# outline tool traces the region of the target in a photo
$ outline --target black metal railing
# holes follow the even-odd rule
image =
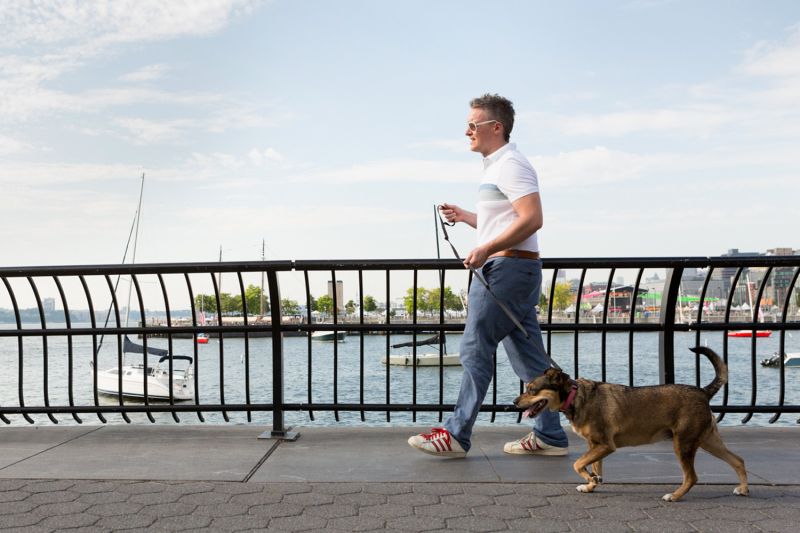
[[[330,412],[338,422],[342,412],[355,413],[364,422],[368,412],[383,412],[389,422],[393,413],[406,412],[414,422],[419,412],[443,415],[452,409],[458,381],[443,364],[447,335],[463,331],[463,314],[446,309],[445,295],[451,283],[466,287],[471,279],[458,260],[380,260],[372,261],[285,261],[0,268],[0,308],[6,308],[6,324],[0,324],[0,364],[5,366],[0,384],[0,420],[11,424],[13,414],[32,424],[38,414],[58,424],[58,415],[68,415],[79,424],[90,414],[105,423],[109,414],[118,414],[128,423],[132,413],[142,413],[153,423],[156,414],[167,413],[177,422],[181,413],[193,413],[202,422],[211,412],[229,422],[231,413],[272,415],[273,435],[285,435],[287,413],[305,412],[312,421],[316,412]],[[746,423],[756,414],[769,414],[773,424],[785,413],[800,413],[795,388],[787,388],[787,380],[796,380],[779,356],[778,368],[766,370],[758,363],[765,344],[781,355],[794,345],[793,333],[800,329],[797,290],[800,256],[747,257],[544,259],[544,296],[538,311],[548,353],[573,375],[637,385],[692,381],[701,386],[701,358],[676,350],[677,344],[697,345],[711,341],[729,366],[730,380],[711,407],[722,418],[728,413],[741,413]],[[410,367],[398,368],[377,362],[391,353],[391,336],[438,333],[439,364],[423,370],[418,363],[416,346],[411,347]],[[131,363],[148,373],[160,365],[166,378],[166,396],[155,402],[152,382],[142,378],[140,400],[130,400],[124,393],[124,338],[139,338],[144,350]],[[515,411],[510,401],[522,385],[498,370],[503,360],[495,356],[495,379],[482,411],[495,414]],[[158,363],[148,351],[155,344],[175,356],[179,345],[191,351],[192,371],[183,376],[194,393],[190,401],[180,401],[175,390],[177,371],[172,356]],[[345,333],[359,342],[345,354],[337,341],[322,347],[311,342],[315,332]],[[328,318],[313,311],[312,288],[329,284],[333,310]],[[265,290],[255,291],[270,302],[268,315],[256,317],[248,296],[260,276]],[[344,279],[357,288],[356,312],[344,313],[338,283]],[[282,311],[287,286],[306,311],[291,317]],[[658,302],[643,303],[655,283],[646,273],[665,275]],[[422,277],[439,289],[437,302],[421,303]],[[365,308],[365,295],[379,290],[383,311],[371,315]],[[209,316],[196,305],[203,290],[209,290],[215,306]],[[110,394],[98,385],[106,367],[118,385]],[[392,301],[405,296],[411,310],[407,317],[393,309]],[[120,297],[119,279],[129,278],[130,306]],[[214,343],[201,349],[195,341],[200,333],[212,335]],[[578,282],[564,300],[565,271]],[[600,277],[603,290],[593,292],[584,288],[589,279]],[[728,331],[750,331],[749,340],[729,340]],[[231,294],[222,291],[222,275],[236,280]],[[621,274],[634,281],[618,291],[614,283]],[[225,313],[228,300],[238,301],[240,313]],[[682,295],[693,281],[692,306]],[[762,340],[758,333],[767,329],[777,336]],[[636,341],[643,337],[654,341],[647,347]],[[290,339],[293,351],[287,363],[286,348]],[[126,323],[127,307],[136,319]]]

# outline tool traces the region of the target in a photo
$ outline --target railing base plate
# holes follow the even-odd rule
[[[296,441],[300,436],[300,432],[293,432],[288,430],[286,431],[266,431],[259,435],[257,439],[264,440],[275,440],[292,441]]]

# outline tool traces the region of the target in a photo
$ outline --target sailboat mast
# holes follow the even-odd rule
[[[140,192],[137,210],[135,220],[134,238],[133,249],[131,259],[131,264],[135,264],[138,241],[138,235],[141,216],[141,210],[145,175],[143,172],[141,180]],[[127,302],[125,326],[128,327],[129,321],[133,281],[132,282],[132,275],[129,284],[128,298]]]
[[[265,305],[264,296],[264,281],[265,273],[262,269],[261,276],[261,280],[260,303],[260,316],[264,317],[264,309]],[[262,237],[262,262],[265,261],[265,241]]]
[[[222,278],[222,272],[220,271],[218,275],[218,290],[221,296],[222,293],[222,284],[221,286]],[[219,250],[219,261],[221,264],[222,260],[222,245],[220,245]]]

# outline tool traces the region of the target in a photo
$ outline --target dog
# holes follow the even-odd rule
[[[697,481],[694,463],[697,448],[701,448],[729,464],[738,475],[739,485],[733,490],[734,494],[745,496],[749,493],[747,475],[743,459],[729,450],[722,441],[709,405],[710,400],[727,381],[727,367],[719,356],[709,348],[697,347],[690,350],[704,355],[710,360],[716,373],[714,380],[704,388],[680,384],[634,387],[582,379],[572,380],[569,375],[555,368],[550,368],[541,376],[528,383],[524,392],[514,400],[515,407],[525,410],[525,416],[535,417],[546,408],[563,411],[575,433],[587,440],[588,450],[573,465],[574,470],[586,481],[577,487],[578,492],[592,492],[602,480],[602,459],[620,447],[646,444],[671,439],[683,473],[683,483],[673,492],[662,496],[664,501],[677,501],[685,495]],[[591,473],[587,468],[591,464]]]

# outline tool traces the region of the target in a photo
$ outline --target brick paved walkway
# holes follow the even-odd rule
[[[0,529],[6,531],[47,532],[74,528],[78,531],[248,531],[255,530],[288,531],[530,531],[548,532],[575,531],[608,532],[633,531],[718,531],[728,533],[742,531],[796,531],[800,519],[800,486],[754,486],[751,498],[733,496],[728,485],[697,485],[682,502],[668,503],[659,500],[666,490],[664,485],[606,485],[593,495],[578,494],[573,484],[474,483],[284,483],[23,480],[0,480]]]

